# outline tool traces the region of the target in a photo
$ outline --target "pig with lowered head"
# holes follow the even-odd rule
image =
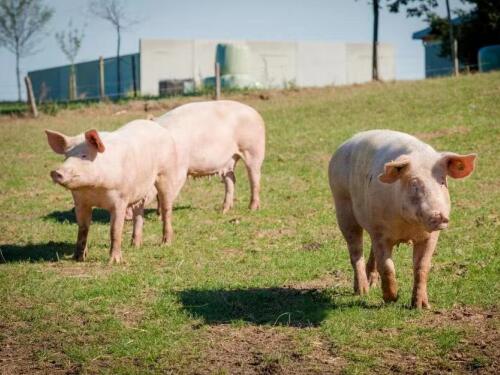
[[[234,195],[234,189],[236,181],[234,171],[237,162],[242,159],[246,167],[250,185],[251,197],[249,207],[252,211],[260,207],[260,186],[261,168],[265,155],[265,130],[264,121],[257,111],[246,105],[238,102],[226,100],[199,102],[182,105],[153,120],[163,127],[169,130],[176,144],[178,155],[178,166],[183,177],[182,184],[187,176],[199,177],[214,175],[219,175],[225,185],[225,195],[222,210],[224,214],[233,207]]]
[[[142,229],[144,209],[144,202],[148,199],[154,184],[159,194],[163,224],[163,243],[170,243],[173,237],[172,220],[172,212],[173,202],[180,188],[176,183],[179,179],[177,173],[176,149],[169,132],[153,122],[145,120],[135,120],[112,132],[100,132],[93,130],[71,137],[58,132],[46,130],[48,142],[53,151],[65,156],[65,161],[56,169],[49,173],[53,181],[71,191],[74,200],[78,231],[75,255],[75,260],[84,261],[87,254],[87,237],[91,221],[92,207],[107,209],[111,215],[111,238],[110,263],[119,263],[122,259],[121,249],[122,233],[126,208],[130,207],[133,213],[134,226],[132,243],[136,246],[140,246],[142,239]]]
[[[332,157],[329,166],[329,181],[334,200],[338,224],[347,243],[354,272],[354,291],[359,294],[366,294],[370,286],[374,284],[380,275],[384,301],[388,302],[397,300],[397,288],[392,254],[393,246],[406,242],[413,242],[413,261],[414,281],[412,299],[412,306],[416,308],[429,308],[427,281],[432,256],[441,230],[447,228],[450,215],[450,199],[448,190],[447,177],[458,179],[469,176],[474,170],[476,154],[462,155],[449,152],[437,152],[429,145],[408,134],[387,130],[374,130],[359,133],[341,145]],[[363,256],[362,239],[363,229],[367,231],[371,239],[371,251],[366,268]]]

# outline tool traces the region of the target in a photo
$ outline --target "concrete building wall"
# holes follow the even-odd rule
[[[300,87],[338,85],[366,82],[371,79],[371,44],[354,44],[323,42],[288,42],[212,40],[157,40],[143,39],[140,43],[141,87],[142,94],[159,95],[159,81],[167,79],[194,79],[198,86],[206,78],[214,75],[216,47],[218,43],[246,43],[251,51],[250,75],[263,87],[285,87],[289,85],[296,85]],[[395,56],[393,46],[381,44],[379,51],[380,78],[387,80],[395,79]]]
[[[303,87],[337,85],[345,85],[347,82],[346,70],[347,72],[346,55],[346,44],[342,43],[310,42],[298,42],[297,45],[298,54],[297,61],[298,68],[296,82],[298,86]]]

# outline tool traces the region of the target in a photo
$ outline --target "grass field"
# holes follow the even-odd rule
[[[0,373],[189,373],[205,374],[398,373],[500,373],[499,299],[500,295],[500,199],[499,156],[500,134],[500,73],[416,82],[377,84],[342,88],[242,94],[233,97],[254,106],[263,116],[267,126],[267,153],[263,171],[262,210],[248,212],[249,189],[243,165],[237,167],[236,208],[224,217],[220,212],[224,187],[217,179],[189,180],[177,200],[174,213],[175,242],[171,247],[160,247],[161,224],[152,209],[147,214],[143,248],[128,247],[132,224],[127,223],[124,235],[124,264],[108,267],[109,232],[108,213],[95,209],[91,228],[88,262],[78,264],[71,259],[77,232],[70,193],[50,182],[49,172],[61,159],[48,148],[43,128],[75,134],[92,127],[102,130],[114,129],[132,119],[145,117],[144,103],[109,104],[59,112],[56,116],[44,115],[38,119],[0,117],[0,211]],[[415,134],[438,149],[480,155],[474,176],[462,181],[449,181],[453,207],[450,228],[442,233],[430,275],[429,294],[432,311],[409,310],[412,282],[411,249],[403,244],[394,253],[401,298],[395,304],[383,305],[379,287],[366,298],[352,295],[352,273],[347,251],[334,217],[327,179],[328,160],[338,145],[356,132],[374,128],[389,128]],[[178,103],[166,99],[149,106],[156,115]]]

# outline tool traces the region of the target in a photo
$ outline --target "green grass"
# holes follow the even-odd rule
[[[144,118],[143,106],[99,105],[59,111],[56,116],[43,115],[38,119],[0,117],[0,211],[0,247],[5,263],[0,265],[0,348],[0,372],[54,372],[73,371],[87,373],[237,373],[364,372],[433,371],[467,372],[472,369],[498,369],[498,348],[500,181],[498,170],[500,130],[500,73],[458,78],[328,89],[270,92],[268,101],[250,93],[234,94],[235,98],[251,104],[264,116],[267,128],[267,153],[263,171],[262,209],[255,213],[247,211],[249,188],[243,165],[237,167],[236,208],[226,216],[219,214],[224,187],[217,179],[189,180],[175,204],[174,218],[175,241],[171,247],[160,247],[161,223],[153,212],[148,212],[142,249],[128,247],[132,226],[127,223],[124,235],[124,265],[108,266],[109,215],[96,209],[91,230],[88,262],[81,264],[70,260],[77,232],[70,193],[50,182],[49,170],[61,160],[49,150],[43,131],[45,127],[73,135],[91,127],[110,131],[135,118]],[[363,298],[352,295],[352,273],[346,247],[335,221],[327,178],[327,164],[333,151],[352,134],[371,128],[388,128],[416,134],[438,149],[479,155],[476,172],[467,180],[450,182],[453,209],[450,229],[442,233],[430,275],[429,294],[433,311],[421,312],[408,309],[412,288],[411,248],[402,244],[394,253],[400,296],[399,302],[384,306],[378,287]],[[493,340],[493,350],[470,346],[480,338]]]

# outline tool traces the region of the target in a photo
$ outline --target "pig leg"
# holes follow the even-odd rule
[[[263,161],[263,156],[258,155],[254,155],[248,152],[243,152],[244,160],[245,164],[247,168],[247,172],[250,184],[251,194],[251,200],[249,206],[250,210],[256,210],[260,208],[260,188],[261,168]]]
[[[372,287],[376,286],[379,280],[379,275],[377,271],[377,268],[374,253],[373,248],[372,246],[370,253],[367,264],[366,269],[366,273],[368,277],[369,286]]]
[[[233,171],[230,171],[225,174],[223,178],[225,185],[225,196],[224,200],[222,213],[226,213],[233,207],[234,195],[234,186],[236,181],[235,176]]]
[[[352,203],[350,198],[343,198],[335,197],[335,203],[337,220],[342,233],[347,243],[351,262],[354,272],[354,293],[361,295],[368,294],[369,286],[366,274],[364,257],[363,256],[363,230],[355,218],[352,208]]]
[[[122,235],[126,212],[127,206],[126,202],[118,202],[111,211],[111,227],[110,231],[111,235],[111,246],[109,264],[120,263],[122,259],[121,246],[122,239]]]
[[[144,217],[144,205],[141,204],[137,207],[133,207],[133,226],[132,245],[139,248],[142,244],[143,231]]]
[[[172,219],[173,207],[173,202],[175,197],[175,193],[172,184],[168,181],[166,176],[159,176],[156,184],[155,185],[158,191],[158,195],[163,226],[163,231],[162,244],[171,244],[173,237]]]
[[[132,207],[127,207],[125,218],[125,220],[130,221],[131,219],[132,221],[134,216],[133,209]]]
[[[395,268],[392,259],[392,252],[393,244],[390,243],[382,238],[372,236],[372,244],[376,265],[381,278],[382,289],[383,293],[383,298],[385,302],[393,302],[398,299],[396,278],[395,277]]]
[[[76,250],[74,254],[74,259],[78,261],[84,261],[87,255],[87,242],[88,234],[91,222],[92,214],[92,208],[89,206],[79,205],[75,205],[76,218],[78,225],[78,234],[76,246]]]
[[[430,305],[428,301],[427,286],[428,273],[431,265],[431,258],[435,249],[439,235],[438,231],[431,233],[430,237],[426,240],[414,243],[413,250],[413,259],[414,283],[412,297],[412,307],[419,309],[422,308],[430,308]]]

